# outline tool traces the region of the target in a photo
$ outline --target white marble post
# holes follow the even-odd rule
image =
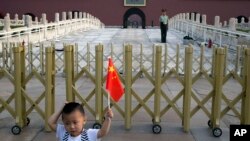
[[[183,13],[183,19],[186,20],[186,13]]]
[[[18,16],[18,14],[15,14],[14,21],[15,19],[15,24],[18,24],[18,19],[19,21]]]
[[[19,20],[18,15],[19,14],[15,14],[15,16],[14,20],[17,20],[15,21]]]
[[[189,20],[190,16],[190,14],[188,13],[186,13],[186,20]]]
[[[202,16],[202,24],[205,25],[207,24],[206,19],[206,15],[204,13]]]
[[[8,13],[6,13],[6,16],[10,18],[10,14]]]
[[[74,12],[74,19],[77,19],[78,17],[78,12]]]
[[[245,18],[243,16],[241,19],[241,23],[245,23]]]
[[[83,12],[83,18],[86,18],[86,12]]]
[[[177,17],[178,20],[181,19],[180,16],[180,14],[178,14]]]
[[[183,14],[181,13],[180,15],[180,19],[183,20]]]
[[[178,14],[180,21],[182,18],[182,14],[180,14],[182,13]]]
[[[196,15],[196,22],[200,23],[200,14],[198,12]]]
[[[59,13],[55,13],[55,22],[59,22],[60,21],[59,18]]]
[[[22,15],[22,19],[24,22],[25,18],[25,15]]]
[[[222,26],[222,22],[220,22],[219,25],[220,29]]]
[[[234,18],[235,22],[235,28],[236,28],[238,23],[238,19],[236,18]]]
[[[79,19],[82,19],[83,15],[83,13],[81,12],[79,12]]]
[[[30,15],[28,18],[28,27],[31,27],[33,25],[32,21],[32,17]]]
[[[224,22],[223,26],[226,27],[227,25],[227,21],[224,21]]]
[[[72,12],[70,10],[68,13],[68,19],[71,20],[72,18]]]
[[[10,31],[11,30],[10,25],[10,19],[9,15],[6,15],[4,19],[4,26],[3,30],[8,31]]]
[[[236,22],[235,18],[230,18],[229,23],[229,29],[234,30],[236,30]]]
[[[216,27],[220,27],[220,16],[215,16],[214,23],[215,28]]]
[[[62,21],[63,21],[67,20],[67,16],[66,12],[62,12]]]
[[[32,19],[30,15],[26,15],[25,21],[25,25],[28,27],[31,27],[32,25]]]
[[[194,21],[195,19],[195,13],[191,13],[191,21]]]
[[[27,26],[28,26],[28,16],[30,15],[25,15],[24,20],[24,25]]]
[[[44,12],[42,15],[42,24],[46,24],[47,23],[46,14]]]
[[[38,25],[38,17],[35,17],[35,25]]]

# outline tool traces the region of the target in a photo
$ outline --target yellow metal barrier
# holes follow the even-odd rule
[[[184,132],[189,132],[191,127],[190,121],[197,112],[202,110],[210,120],[207,124],[212,128],[214,136],[219,137],[222,133],[220,126],[220,120],[231,110],[240,120],[242,124],[250,124],[250,115],[249,111],[250,105],[250,90],[248,86],[250,85],[250,51],[248,47],[243,49],[243,57],[239,45],[235,64],[236,68],[232,70],[226,69],[227,65],[226,61],[228,57],[226,48],[213,48],[212,65],[212,78],[204,66],[207,59],[204,55],[205,48],[201,46],[200,58],[193,57],[193,48],[190,46],[185,48],[185,58],[182,62],[180,47],[177,46],[177,54],[171,57],[168,53],[168,46],[164,46],[164,52],[162,46],[154,45],[152,60],[147,58],[143,52],[142,45],[140,45],[140,55],[135,57],[133,53],[133,47],[130,45],[124,45],[124,51],[117,56],[114,52],[112,44],[111,47],[111,55],[118,61],[122,62],[122,72],[119,76],[125,88],[125,106],[112,102],[113,106],[124,119],[124,124],[126,129],[130,129],[132,125],[131,121],[133,117],[140,109],[144,109],[146,114],[150,116],[153,120],[153,133],[161,133],[161,128],[160,124],[162,116],[166,114],[171,108],[181,118]],[[35,109],[45,121],[45,127],[46,131],[50,131],[47,121],[49,116],[54,112],[55,102],[55,83],[56,61],[54,48],[45,48],[45,59],[44,67],[45,76],[41,75],[37,69],[33,66],[34,59],[32,50],[32,46],[28,48],[29,51],[28,62],[26,58],[25,47],[13,47],[14,61],[14,76],[5,68],[1,68],[0,73],[0,78],[7,77],[15,88],[15,92],[6,100],[0,97],[1,106],[0,111],[7,110],[16,120],[16,125],[13,129],[14,133],[29,123],[27,116]],[[103,119],[104,99],[108,95],[104,88],[106,71],[103,65],[105,61],[103,50],[104,46],[100,44],[95,47],[95,54],[90,52],[89,44],[87,48],[86,66],[81,68],[79,64],[79,58],[84,58],[83,52],[79,53],[77,46],[69,45],[64,47],[64,61],[66,80],[66,101],[73,101],[80,100],[81,102],[91,114],[95,116],[94,128],[100,128]],[[26,90],[27,84],[34,76],[44,86],[45,90],[36,100],[31,99]],[[229,99],[226,93],[222,90],[224,85],[230,80],[228,79],[233,79],[242,86],[242,91],[234,98]],[[176,79],[183,88],[175,96],[171,97],[163,90],[162,85],[168,81],[171,77]],[[142,75],[146,76],[142,79],[148,80],[154,88],[144,95],[146,97],[141,97],[132,86],[140,79]],[[83,76],[84,73],[94,85],[94,89],[87,94],[81,94],[76,86],[76,82]],[[205,97],[200,97],[197,93],[193,91],[193,85],[200,79],[205,79],[212,87],[211,91],[207,93]],[[144,65],[144,61],[152,62],[152,75]],[[44,97],[45,99],[45,111],[38,105]],[[179,74],[181,70],[180,65],[183,61],[184,65],[184,76]],[[170,69],[168,66],[171,59],[176,65]],[[139,63],[139,67],[133,67],[133,58]],[[238,73],[241,66],[241,60],[244,64],[242,74]],[[183,102],[181,109],[176,104],[178,100]],[[194,62],[198,62],[198,70],[193,69]],[[39,58],[41,62],[44,60],[44,54],[40,51],[41,54]],[[15,99],[15,108],[10,107],[10,103]],[[148,105],[149,100],[153,100],[153,108]],[[27,64],[31,69],[27,71],[25,67],[27,62],[31,64]],[[235,106],[241,102],[241,111]],[[90,99],[94,98],[94,106],[91,106]],[[192,107],[191,101],[194,101],[197,105]],[[31,104],[27,110],[25,103]],[[133,107],[132,102],[139,102]],[[163,102],[167,104],[164,106],[160,105]],[[171,71],[166,71],[168,67]],[[140,68],[138,72],[134,71]],[[221,104],[224,103],[224,108]],[[210,106],[210,99],[212,105]]]
[[[189,131],[190,125],[190,110],[191,100],[192,82],[192,68],[193,62],[192,64],[193,54],[193,49],[190,45],[189,47],[185,49],[185,64],[184,71],[185,69],[184,76],[184,90],[183,107],[183,121],[184,131],[187,132]]]
[[[131,95],[132,79],[132,68],[131,70],[132,66],[132,47],[133,46],[129,45],[125,47],[125,61],[126,59],[125,66],[125,76],[126,74],[125,81],[125,127],[126,129],[130,129],[131,127],[131,113],[132,105],[131,107],[132,99]]]
[[[12,134],[19,134],[24,126],[29,124],[30,120],[27,116],[35,109],[41,116],[45,121],[45,130],[50,131],[48,124],[48,117],[54,113],[55,102],[55,94],[54,96],[55,90],[55,48],[46,48],[46,57],[45,70],[46,68],[45,78],[40,75],[38,71],[34,69],[26,75],[26,66],[25,64],[26,60],[25,49],[24,45],[19,47],[13,47],[14,59],[14,78],[5,70],[3,74],[7,75],[12,82],[13,80],[14,86],[15,91],[14,96],[12,95],[8,98],[6,102],[5,102],[0,98],[2,102],[6,108],[16,120],[16,125],[12,127]],[[38,79],[45,87],[45,91],[34,101],[28,94],[26,90],[26,84],[34,77]],[[39,104],[45,97],[45,111],[43,111]],[[8,106],[13,99],[15,99],[15,111]],[[31,106],[26,109],[26,100]],[[30,54],[29,58],[33,58],[32,54]],[[31,66],[34,61],[30,60]],[[0,108],[3,110],[3,107]]]
[[[14,58],[14,69],[15,93],[15,99],[16,119],[17,127],[18,125],[21,129],[25,125],[27,124],[26,119],[25,108],[26,110],[25,98],[24,98],[22,89],[26,89],[25,88],[23,84],[25,77],[25,66],[24,59],[25,49],[22,45],[21,47],[15,47],[13,48]],[[17,130],[16,128],[15,130]]]
[[[245,57],[244,58],[244,79],[243,77],[244,83],[243,81],[245,87],[243,88],[244,92],[242,102],[242,109],[241,114],[242,112],[241,119],[241,124],[248,124],[249,126],[250,122],[250,111],[249,113],[250,105],[250,86],[249,88],[250,82],[250,48],[245,48],[244,53]]]
[[[96,61],[95,63],[96,67],[95,78],[95,99],[96,97],[95,106],[95,111],[96,111],[95,115],[97,123],[101,124],[103,119],[103,113],[102,115],[103,109],[103,95],[102,90],[103,74],[103,45],[97,45],[96,48],[96,53],[95,57]]]

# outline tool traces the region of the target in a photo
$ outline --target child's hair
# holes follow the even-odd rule
[[[70,102],[66,104],[65,105],[62,111],[62,119],[64,114],[65,115],[66,115],[71,113],[76,110],[78,110],[84,117],[85,113],[84,109],[82,105],[76,102]]]

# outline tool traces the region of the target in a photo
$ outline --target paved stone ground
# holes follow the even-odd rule
[[[152,126],[151,117],[142,109],[135,114],[132,119],[132,126],[131,130],[125,130],[124,125],[124,120],[114,107],[113,109],[115,114],[109,135],[102,140],[105,141],[138,141],[136,140],[150,141],[154,140],[165,141],[225,141],[229,141],[229,130],[228,128],[231,123],[237,123],[239,122],[231,112],[222,118],[220,127],[223,131],[223,135],[219,138],[213,137],[211,130],[207,125],[208,117],[201,110],[192,117],[191,122],[191,129],[189,133],[183,132],[181,119],[174,110],[170,109],[161,119],[162,133],[158,135],[152,134]],[[155,43],[160,44],[160,33],[159,29],[149,29],[145,30],[139,29],[126,29],[111,28],[107,29],[104,29],[93,31],[74,33],[63,38],[59,38],[56,42],[56,47],[60,48],[62,42],[72,43],[72,42],[80,44],[79,46],[84,45],[88,42],[95,44],[99,43],[110,44],[111,42],[118,47],[124,42],[128,42],[132,44],[137,44],[142,43],[147,47],[151,46]],[[20,135],[14,136],[10,131],[11,127],[15,124],[14,121],[6,111],[0,113],[0,139],[6,141],[39,141],[56,140],[55,133],[48,133],[44,131],[43,121],[36,111],[34,111],[29,115],[31,122],[29,126],[25,127]],[[60,74],[56,78],[56,110],[59,106],[65,99],[65,79]],[[167,93],[170,98],[172,98],[183,88],[173,76],[161,88]],[[203,98],[212,88],[205,79],[201,79],[193,85],[193,90],[199,98]],[[144,78],[139,78],[133,88],[143,98],[152,88],[151,84]],[[236,93],[241,92],[241,88],[235,80],[231,80],[223,87],[223,91],[228,95],[234,97]],[[39,93],[43,90],[41,85],[37,80],[32,79],[27,88],[29,94],[32,98],[36,98]],[[13,88],[6,78],[0,80],[0,95],[5,98],[13,92]],[[82,93],[87,93],[93,88],[93,84],[88,79],[83,78],[77,86],[79,91]],[[181,35],[173,31],[169,31],[167,40],[169,45],[176,45],[176,43],[182,43]],[[89,121],[86,128],[90,128],[94,122],[94,117],[88,111],[87,113]],[[182,100],[176,102],[176,107],[180,110],[182,110]],[[146,104],[153,110],[153,100],[152,97]],[[124,97],[118,104],[124,109]],[[92,99],[89,104],[94,107],[94,100]],[[137,103],[135,99],[133,99],[133,107],[135,107]],[[161,99],[161,105],[165,106],[166,102]],[[206,107],[211,107],[211,100],[206,105]],[[191,107],[193,107],[197,105],[193,100]],[[44,101],[42,101],[40,105],[44,108]]]

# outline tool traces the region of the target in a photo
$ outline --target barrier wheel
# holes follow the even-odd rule
[[[94,129],[101,129],[102,125],[99,123],[94,123],[93,126]]]
[[[17,135],[19,135],[21,132],[21,127],[18,126],[18,125],[14,125],[16,126],[13,126],[11,130],[12,134]]]
[[[160,134],[162,129],[160,125],[156,124],[157,125],[153,125],[152,130],[154,134]]]
[[[207,120],[209,121],[207,123],[210,128],[212,127],[212,123],[211,120]]]
[[[213,132],[213,136],[216,137],[220,137],[222,134],[222,130],[219,128],[215,128],[211,131]]]
[[[26,125],[28,126],[30,123],[30,118],[28,116],[26,119]]]

